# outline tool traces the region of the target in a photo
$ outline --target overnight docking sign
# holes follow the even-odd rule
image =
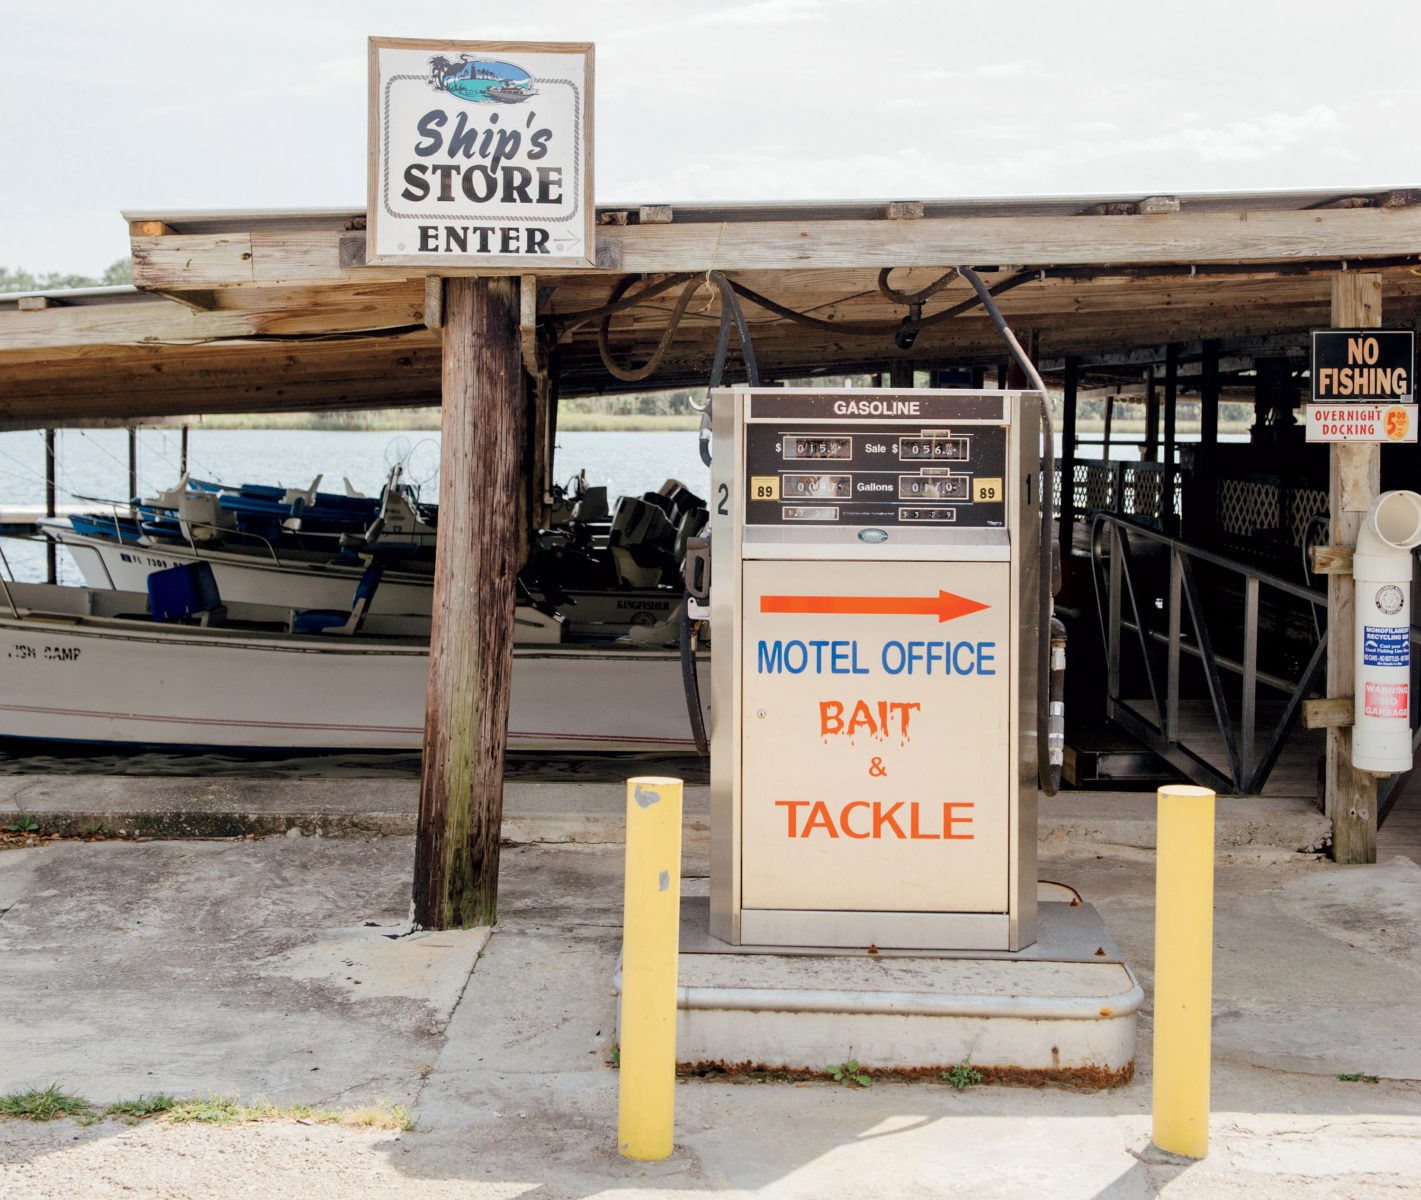
[[[1415,404],[1415,355],[1414,332],[1371,329],[1334,329],[1312,331],[1311,402],[1304,407],[1307,442],[1415,443],[1417,439],[1417,408]]]
[[[509,268],[532,271],[541,266],[592,266],[595,248],[592,163],[593,45],[586,43],[475,42],[370,38],[369,177],[366,256],[367,264]]]

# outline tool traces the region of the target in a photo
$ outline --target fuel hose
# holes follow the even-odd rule
[[[705,728],[696,661],[696,624],[690,616],[690,601],[708,596],[708,578],[692,579],[688,571],[683,602],[680,635],[680,652],[683,684],[689,720],[697,753],[703,757],[709,754],[709,744]],[[720,327],[709,385],[710,390],[718,387],[722,381],[729,350],[730,331],[733,325],[738,337],[748,382],[753,387],[760,387],[760,378],[747,323],[738,299],[730,283],[722,273],[712,271],[706,276],[720,291],[722,302]],[[706,465],[710,465],[709,439],[710,405],[702,415],[700,454]],[[708,559],[705,559],[706,576],[709,572]]]
[[[1039,491],[1041,514],[1041,559],[1039,571],[1039,641],[1037,684],[1037,769],[1039,787],[1046,796],[1055,795],[1059,787],[1060,764],[1052,763],[1050,718],[1052,621],[1053,617],[1052,590],[1053,493],[1055,474],[1054,430],[1046,387],[1035,365],[1026,354],[1002,315],[991,294],[975,271],[969,267],[959,267],[958,272],[973,288],[1023,374],[1042,397],[1043,452]]]

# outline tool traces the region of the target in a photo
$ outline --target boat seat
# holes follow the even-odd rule
[[[307,610],[293,611],[289,631],[295,633],[334,633],[348,636],[358,632],[368,612],[379,583],[385,569],[383,565],[371,563],[366,568],[356,588],[350,611],[330,610]]]
[[[685,562],[687,544],[690,539],[699,535],[709,522],[709,510],[703,507],[687,510],[681,517],[677,526],[674,547],[674,557],[679,567]]]
[[[665,499],[665,508],[674,523],[679,524],[685,514],[699,508],[707,508],[706,501],[694,493],[677,479],[667,479],[657,493]]]
[[[574,505],[572,511],[572,521],[584,524],[596,521],[605,521],[610,515],[607,496],[607,488],[603,487],[587,487]]]
[[[675,528],[666,514],[659,506],[634,497],[624,496],[618,501],[608,539],[608,545],[620,582],[631,587],[655,587],[660,583],[665,572],[676,570],[673,554],[676,534]]]
[[[172,567],[150,573],[147,582],[150,612],[155,622],[185,622],[195,620],[199,625],[214,626],[225,624],[227,609],[222,603],[211,565],[206,562],[195,562]]]
[[[234,515],[220,506],[217,495],[209,492],[185,492],[178,499],[176,509],[178,521],[183,535],[193,542],[220,542],[226,533],[237,530],[237,521]]]

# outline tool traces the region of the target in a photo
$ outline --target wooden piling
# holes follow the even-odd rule
[[[1326,750],[1325,812],[1333,823],[1333,856],[1338,863],[1372,863],[1376,862],[1376,777],[1352,767],[1352,729],[1328,728]],[[1380,491],[1380,446],[1374,444],[1334,443],[1329,448],[1329,513],[1333,546],[1355,546],[1366,510]],[[1351,574],[1328,574],[1328,606],[1327,697],[1332,698],[1353,696],[1355,688],[1354,584]],[[1331,319],[1333,328],[1378,327],[1381,323],[1381,275],[1344,272],[1333,275]]]
[[[419,928],[442,929],[492,925],[496,919],[504,756],[512,669],[519,476],[522,457],[524,398],[518,334],[518,283],[515,279],[459,278],[447,280],[444,305],[439,536],[437,545],[426,718],[414,887],[414,921]]]

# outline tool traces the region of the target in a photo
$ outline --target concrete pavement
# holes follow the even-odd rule
[[[7,1014],[0,1058],[0,1093],[55,1081],[98,1102],[155,1091],[344,1105],[381,1100],[412,1105],[419,1124],[405,1135],[282,1125],[236,1129],[0,1124],[0,1196],[146,1195],[641,1196],[718,1190],[760,1196],[1406,1196],[1421,1192],[1421,869],[1401,857],[1372,868],[1343,868],[1271,843],[1294,841],[1291,829],[1220,849],[1217,867],[1212,1153],[1200,1164],[1179,1163],[1149,1147],[1153,851],[1056,831],[1042,838],[1041,876],[1074,886],[1098,908],[1147,993],[1135,1082],[1107,1092],[880,1082],[865,1090],[815,1083],[683,1079],[677,1089],[677,1152],[664,1164],[633,1164],[614,1153],[617,1075],[611,1065],[612,973],[620,940],[621,845],[611,840],[610,799],[587,792],[585,808],[604,812],[590,841],[586,812],[557,813],[577,792],[509,796],[510,819],[537,823],[536,840],[504,847],[498,929],[403,938],[413,851],[409,837],[283,835],[234,841],[66,842],[0,853],[0,1010]],[[686,892],[706,889],[704,837],[687,837]],[[1340,1081],[1338,1074],[1377,1075],[1378,1083]],[[1081,830],[1099,818],[1076,813]]]

